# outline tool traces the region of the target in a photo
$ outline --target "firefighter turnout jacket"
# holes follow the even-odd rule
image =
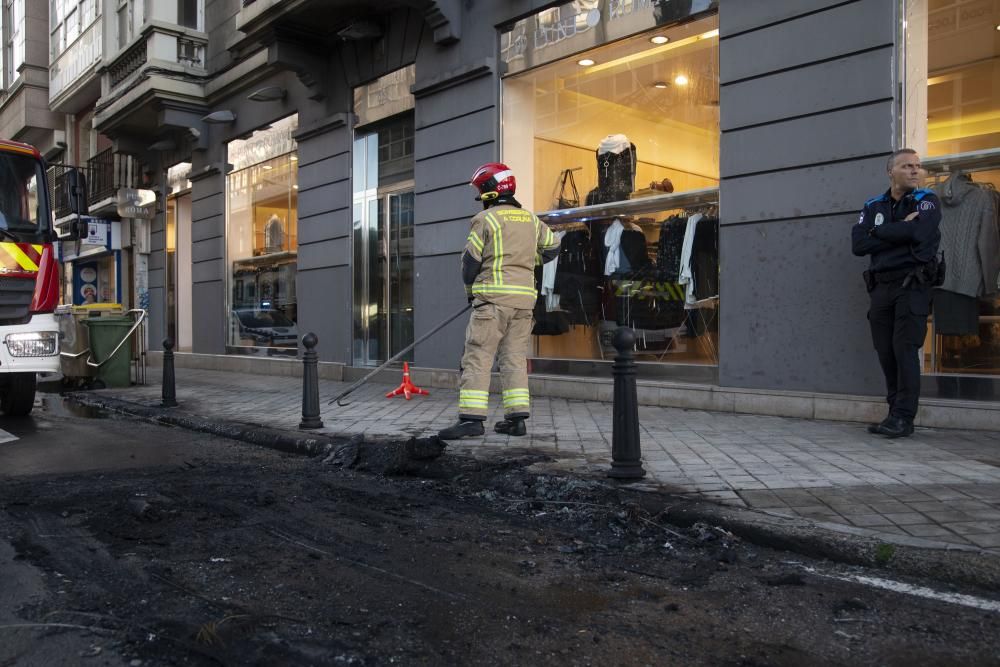
[[[548,226],[530,211],[507,204],[501,204],[482,211],[474,217],[463,256],[463,280],[469,295],[481,301],[514,308],[531,310],[534,306],[537,294],[534,282],[534,269],[536,264],[548,262],[558,255],[559,243]]]

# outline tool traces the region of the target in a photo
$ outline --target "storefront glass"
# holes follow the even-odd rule
[[[394,355],[413,342],[413,304],[414,272],[413,264],[414,192],[414,118],[412,113],[405,112],[356,131],[353,149],[353,231],[352,238],[353,260],[353,361],[355,365],[374,365]],[[413,361],[411,352],[403,356],[402,360]]]
[[[191,183],[188,179],[192,164],[184,161],[169,168],[167,172],[167,184],[168,194],[165,213],[166,233],[166,290],[165,299],[167,335],[174,341],[176,351],[191,352],[193,339],[192,318],[193,305],[192,300],[191,259]]]
[[[948,267],[948,277],[941,289],[935,291],[933,315],[924,351],[926,372],[952,374],[1000,375],[1000,196],[996,193],[1000,183],[1000,4],[992,0],[907,0],[905,4],[905,41],[903,79],[906,87],[903,143],[920,151],[926,172],[926,186],[937,192],[942,204],[942,247]]]
[[[297,115],[272,123],[269,127],[253,132],[249,138],[231,142],[228,146],[228,162],[233,167],[227,178],[228,259],[231,279],[229,296],[228,337],[227,350],[232,353],[296,354],[298,338],[296,284],[297,260],[297,164],[296,145],[292,135],[297,127]]]
[[[521,21],[501,36],[501,52],[511,73],[503,81],[503,161],[515,171],[520,201],[540,215],[563,240],[558,262],[535,272],[541,290],[535,309],[535,357],[554,359],[611,359],[615,353],[610,338],[619,325],[631,326],[637,333],[636,353],[638,360],[717,365],[719,289],[718,218],[719,143],[719,51],[717,3],[697,0],[685,3],[574,1]]]

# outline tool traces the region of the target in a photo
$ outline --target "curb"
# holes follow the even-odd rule
[[[120,399],[91,394],[69,393],[64,398],[78,405],[106,410],[154,422],[227,438],[278,450],[312,457],[327,454],[337,445],[347,443],[350,439],[346,437],[334,437],[312,434],[293,435],[286,431],[253,425],[205,418],[171,409],[145,405]]]
[[[666,489],[652,487],[638,488],[623,484],[614,484],[622,494],[633,499],[652,514],[659,514],[675,525],[686,527],[702,522],[721,527],[746,541],[756,545],[848,565],[879,569],[899,575],[914,576],[945,583],[1000,589],[1000,556],[980,548],[924,539],[878,533],[870,530],[809,520],[751,508],[735,507],[704,500],[693,500]],[[330,453],[334,448],[358,437],[293,434],[287,431],[202,417],[177,411],[89,393],[69,393],[65,398],[79,405],[106,410],[156,423],[174,426],[292,453],[313,457]],[[573,476],[566,471],[558,471],[560,475]]]
[[[943,583],[969,585],[995,590],[1000,589],[1000,557],[983,549],[931,540],[878,533],[868,530],[776,514],[750,508],[737,508],[704,501],[683,500],[663,510],[663,495],[642,491],[645,503],[656,503],[654,511],[663,511],[662,516],[672,523],[686,527],[702,522],[721,527],[750,543],[852,566],[861,566],[899,575],[919,577]]]

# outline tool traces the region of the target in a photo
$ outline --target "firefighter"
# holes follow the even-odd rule
[[[482,201],[484,210],[473,218],[462,259],[462,276],[468,298],[473,307],[466,333],[459,401],[459,418],[456,424],[439,432],[439,438],[448,440],[485,434],[484,422],[487,418],[490,381],[495,357],[499,356],[504,420],[496,423],[494,429],[498,433],[516,436],[526,435],[525,421],[530,413],[527,362],[536,296],[534,266],[556,259],[560,244],[547,225],[515,199],[516,182],[513,172],[503,163],[488,163],[475,170],[470,183],[478,192],[475,200]]]

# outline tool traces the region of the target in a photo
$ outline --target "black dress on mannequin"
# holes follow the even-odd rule
[[[589,192],[586,199],[586,205],[601,204],[628,199],[629,194],[634,191],[636,168],[636,147],[623,135],[608,135],[596,152],[598,179],[598,186]]]

